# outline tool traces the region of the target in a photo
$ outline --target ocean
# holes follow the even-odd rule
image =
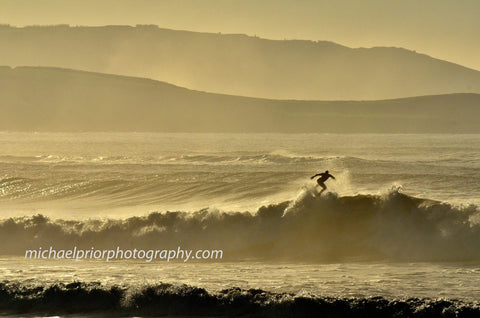
[[[105,313],[126,316],[146,316],[165,315],[294,317],[323,315],[327,317],[419,316],[472,317],[480,314],[480,135],[438,134],[247,134],[87,133],[25,133],[1,132],[0,137],[0,311],[4,315],[93,315]],[[25,259],[26,250],[100,249],[223,251],[220,259],[114,259]],[[327,169],[336,179],[326,181],[327,190],[320,195],[312,176]]]

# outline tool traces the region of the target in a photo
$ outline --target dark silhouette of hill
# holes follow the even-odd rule
[[[445,132],[454,133],[479,133],[480,94],[458,94],[375,101],[301,101],[260,99],[199,92],[152,80],[63,69],[39,67],[0,67],[0,131],[147,131],[170,132],[278,132],[405,133]]]
[[[480,72],[401,48],[389,48],[384,47],[353,49],[330,42],[318,42],[295,40],[275,41],[240,35],[228,35],[200,33],[162,29],[155,26],[116,26],[94,27],[45,26],[17,28],[2,25],[0,29],[0,65],[16,66],[20,65],[51,66],[156,79],[193,89],[229,94],[279,99],[368,100],[453,93],[480,93]]]

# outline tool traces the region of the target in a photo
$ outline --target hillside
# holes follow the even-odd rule
[[[347,101],[281,101],[214,94],[190,90],[161,82],[144,79],[46,67],[0,67],[0,131],[147,131],[170,132],[280,132],[357,133],[444,133],[480,133],[480,94],[460,94],[420,97],[390,100],[355,102]]]
[[[317,42],[295,40],[275,41],[240,35],[209,34],[162,29],[155,26],[136,26],[75,27],[61,26],[16,28],[7,26],[0,26],[0,65],[17,66],[21,65],[50,66],[155,79],[198,90],[228,94],[278,99],[341,100],[369,100],[453,93],[480,93],[480,72],[401,48],[361,48],[353,49],[330,42],[321,41]]]

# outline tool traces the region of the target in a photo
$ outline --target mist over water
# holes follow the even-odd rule
[[[319,198],[312,195],[314,190],[308,189],[295,200],[261,207],[254,213],[242,212],[225,213],[211,208],[195,212],[177,212],[155,213],[140,217],[133,217],[123,220],[51,220],[41,215],[4,220],[0,225],[0,235],[8,236],[10,240],[0,243],[0,253],[5,254],[23,254],[26,249],[48,248],[54,244],[56,249],[68,249],[74,246],[86,250],[93,246],[100,249],[113,249],[117,247],[144,249],[176,249],[178,245],[185,249],[220,249],[224,251],[226,260],[239,261],[247,259],[268,260],[282,260],[292,262],[338,262],[355,260],[439,261],[461,261],[480,260],[480,252],[477,247],[480,243],[480,216],[478,207],[473,205],[456,208],[448,204],[413,198],[395,191],[381,196],[362,195],[338,197],[332,193]]]

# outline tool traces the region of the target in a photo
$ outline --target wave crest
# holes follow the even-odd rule
[[[22,254],[28,249],[53,247],[57,249],[77,248],[129,248],[160,249],[181,247],[187,249],[223,249],[225,259],[236,260],[248,258],[319,262],[357,260],[459,261],[480,259],[480,221],[478,207],[473,205],[458,207],[445,203],[413,197],[394,191],[384,195],[338,196],[330,193],[315,198],[310,190],[306,190],[295,200],[261,207],[256,213],[242,212],[226,212],[210,209],[206,209],[195,212],[176,212],[154,213],[144,216],[125,219],[53,220],[41,215],[0,220],[0,236],[9,238],[0,242],[0,254]]]

